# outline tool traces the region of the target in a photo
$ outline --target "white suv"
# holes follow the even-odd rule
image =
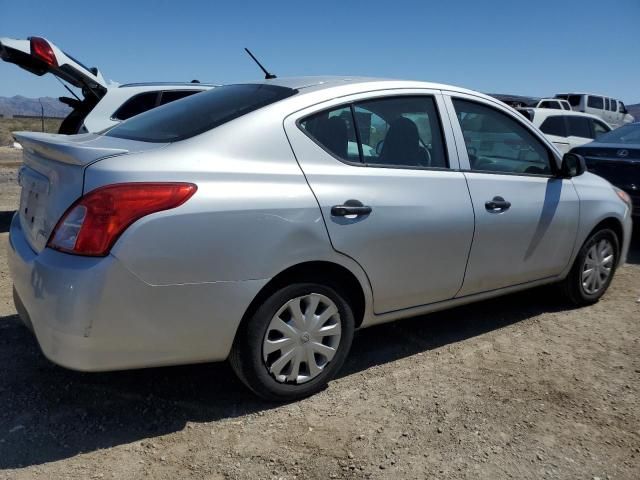
[[[579,112],[551,109],[529,108],[520,110],[535,126],[539,128],[546,137],[563,153],[569,152],[572,148],[583,145],[592,141],[602,134],[611,131],[612,127],[596,116]]]
[[[106,81],[98,69],[87,67],[44,38],[38,37],[31,37],[26,40],[0,38],[0,58],[6,62],[13,63],[38,76],[50,73],[82,91],[82,100],[72,90],[68,90],[77,98],[61,97],[61,101],[73,109],[61,124],[59,133],[70,134],[101,131],[111,127],[128,118],[166,103],[215,87],[216,86],[197,82],[187,83],[142,83],[122,85]]]
[[[616,99],[604,96],[585,93],[566,93],[554,95],[556,99],[563,99],[568,101],[571,106],[572,110],[591,114],[599,117],[615,128],[634,121],[634,117],[629,114],[623,102]]]

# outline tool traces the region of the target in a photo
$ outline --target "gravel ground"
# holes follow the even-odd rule
[[[226,364],[217,364],[86,375],[56,367],[43,357],[32,335],[20,324],[11,300],[11,282],[5,261],[9,213],[17,206],[16,167],[0,162],[0,479],[268,479],[387,478],[494,479],[499,478],[640,479],[640,248],[640,232],[636,232],[630,263],[620,268],[604,300],[591,307],[571,310],[557,300],[549,287],[357,332],[350,358],[339,377],[321,394],[292,404],[276,405],[258,401],[235,379]]]

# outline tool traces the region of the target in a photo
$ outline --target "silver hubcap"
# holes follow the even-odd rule
[[[278,382],[304,383],[319,375],[336,354],[341,335],[341,322],[338,309],[334,302],[323,295],[313,293],[290,300],[279,309],[270,322],[263,341],[263,360],[269,371]]]
[[[583,267],[581,280],[584,292],[590,295],[594,294],[600,291],[606,283],[611,274],[614,263],[614,250],[610,241],[603,239],[591,246],[587,253]]]

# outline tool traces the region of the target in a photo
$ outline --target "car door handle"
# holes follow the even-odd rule
[[[499,213],[505,211],[509,209],[511,205],[511,203],[500,196],[495,196],[492,200],[485,202],[485,209],[491,213]]]
[[[331,216],[340,216],[357,215],[355,216],[367,215],[371,213],[372,207],[363,205],[360,201],[356,200],[348,200],[342,205],[336,205],[331,208]]]

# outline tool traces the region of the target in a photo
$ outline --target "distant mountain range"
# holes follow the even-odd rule
[[[639,104],[627,105],[627,109],[631,115],[635,116],[636,121],[640,121],[640,102]]]
[[[56,98],[51,97],[31,98],[17,95],[12,97],[0,97],[0,115],[6,117],[10,117],[19,115],[40,116],[43,108],[45,117],[58,117],[63,118],[70,112],[70,108],[66,105],[62,103]]]

